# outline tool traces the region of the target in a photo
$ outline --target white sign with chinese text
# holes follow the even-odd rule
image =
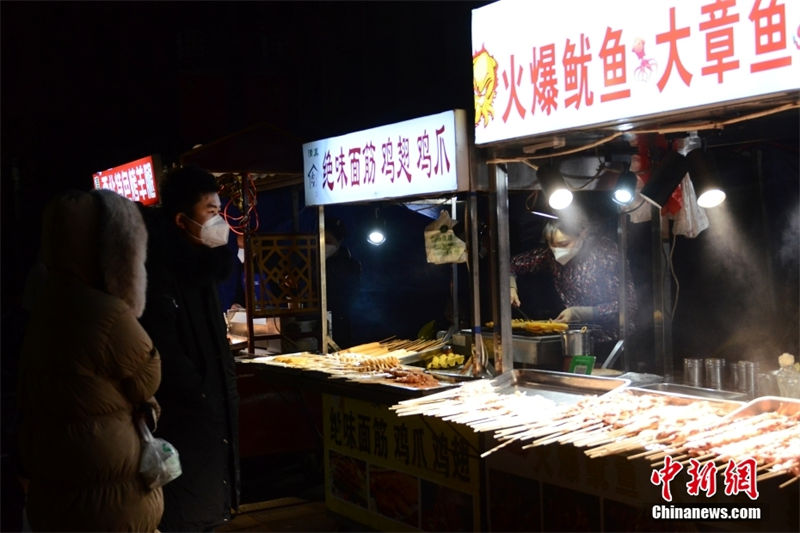
[[[323,205],[452,192],[467,190],[469,185],[469,174],[466,132],[466,113],[462,110],[453,110],[429,116],[303,144],[305,196],[306,205]]]
[[[540,0],[502,0],[472,11],[473,86],[475,101],[475,144],[481,144],[661,113],[800,90],[800,0],[563,0],[555,2]]]
[[[157,204],[159,199],[157,186],[156,161],[153,156],[148,156],[107,170],[93,173],[94,189],[109,189],[135,202],[140,202],[144,205],[152,205]]]

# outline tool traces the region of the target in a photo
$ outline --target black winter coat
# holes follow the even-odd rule
[[[228,276],[234,259],[227,247],[209,248],[189,242],[159,208],[143,208],[149,234],[147,264],[148,280],[146,308],[140,321],[161,354],[162,380],[156,396],[163,409],[155,435],[172,443],[179,452],[183,472],[180,477],[164,486],[164,515],[159,527],[162,531],[183,530],[201,530],[218,525],[230,517],[230,508],[238,508],[240,484],[238,452],[238,398],[234,360],[226,336],[226,327],[219,303],[216,284]]]

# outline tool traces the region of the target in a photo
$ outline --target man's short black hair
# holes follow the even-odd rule
[[[219,185],[212,174],[197,167],[188,166],[178,168],[169,172],[162,182],[160,187],[161,203],[168,214],[172,215],[183,212],[188,214],[192,212],[193,206],[206,194],[219,192]]]

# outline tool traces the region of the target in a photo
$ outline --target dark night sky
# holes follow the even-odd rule
[[[35,251],[41,205],[54,193],[67,188],[90,188],[91,173],[156,152],[169,164],[197,144],[206,143],[260,122],[270,122],[307,141],[459,107],[471,109],[470,10],[488,2],[79,2],[2,2],[2,128],[3,302],[8,303],[8,287],[16,288]]]

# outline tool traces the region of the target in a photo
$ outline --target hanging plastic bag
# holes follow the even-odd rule
[[[152,489],[162,486],[180,476],[182,471],[178,452],[170,443],[163,439],[153,437],[144,419],[140,417],[138,424],[142,442],[142,450],[139,471],[148,487]]]
[[[709,220],[704,209],[697,204],[697,199],[692,182],[688,176],[684,176],[681,184],[682,198],[682,209],[675,214],[674,218],[673,233],[677,235],[683,235],[689,238],[695,238],[703,231],[709,227]]]
[[[466,243],[457,237],[454,233],[452,229],[455,223],[450,217],[447,211],[442,210],[438,219],[426,226],[424,233],[427,261],[434,264],[457,263],[466,262],[467,258],[466,247]]]

